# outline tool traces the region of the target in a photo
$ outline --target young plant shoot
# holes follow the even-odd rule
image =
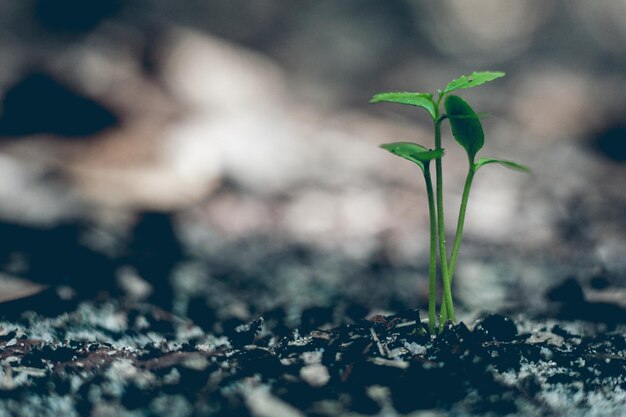
[[[441,329],[447,320],[456,321],[451,287],[461,243],[469,195],[475,173],[484,165],[496,163],[515,170],[528,171],[527,167],[511,161],[494,158],[476,158],[477,153],[484,146],[484,133],[479,117],[465,100],[458,96],[450,94],[455,91],[475,87],[504,76],[504,72],[475,72],[452,81],[442,90],[438,90],[437,100],[431,93],[391,92],[375,94],[370,103],[388,102],[421,107],[429,113],[434,125],[434,148],[430,149],[422,145],[408,142],[398,142],[380,145],[383,149],[412,162],[419,166],[425,178],[428,201],[430,225],[429,305],[429,328],[432,335],[436,330],[436,295],[437,251],[443,290],[440,312],[439,328]],[[462,196],[452,250],[449,256],[446,248],[443,194],[443,167],[442,158],[444,154],[441,136],[441,126],[445,119],[449,121],[454,139],[466,151],[468,158],[468,171]],[[432,184],[430,166],[431,160],[435,160],[435,192]],[[442,100],[445,113],[440,113]]]

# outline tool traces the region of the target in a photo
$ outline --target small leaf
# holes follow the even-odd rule
[[[474,166],[474,169],[477,170],[481,167],[485,165],[493,163],[497,163],[502,165],[510,169],[516,170],[524,172],[530,172],[530,169],[526,166],[512,161],[486,157],[483,157],[478,159],[478,160]]]
[[[450,82],[446,87],[441,93],[442,96],[456,90],[469,88],[481,85],[485,83],[496,79],[504,76],[506,74],[503,72],[497,72],[486,71],[482,72],[474,72],[471,74],[462,76]]]
[[[444,153],[443,149],[430,150],[423,146],[415,143],[407,142],[396,142],[380,145],[380,148],[384,149],[394,154],[410,161],[418,165],[422,170],[426,169],[424,164],[434,159],[442,157]]]
[[[421,107],[427,110],[434,120],[436,117],[435,105],[432,99],[432,94],[426,93],[400,92],[386,92],[374,95],[370,102],[372,103],[388,102],[416,106]]]
[[[479,119],[477,115],[469,105],[468,103],[458,96],[452,95],[447,97],[444,104],[447,116],[449,119],[453,135],[455,139],[466,151],[471,162],[473,163],[475,155],[484,146],[484,133]]]

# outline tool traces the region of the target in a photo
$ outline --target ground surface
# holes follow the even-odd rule
[[[435,339],[430,338],[415,309],[388,316],[378,315],[362,318],[367,310],[354,305],[340,311],[336,308],[308,308],[301,313],[295,328],[285,309],[277,308],[250,322],[234,318],[221,320],[207,307],[191,312],[205,317],[198,323],[177,317],[150,304],[105,299],[75,303],[56,299],[56,305],[66,312],[44,316],[28,311],[19,318],[0,322],[0,415],[87,416],[238,416],[279,417],[361,415],[418,415],[428,409],[436,415],[474,416],[503,415],[622,416],[626,401],[626,344],[624,324],[605,325],[586,321],[487,315],[469,327],[462,323],[448,327]],[[559,314],[571,314],[572,307],[594,310],[574,295],[581,288],[571,281],[552,291],[550,297],[559,300]],[[625,313],[611,304],[601,304],[607,314]],[[52,302],[55,295],[48,292],[38,295],[40,303]]]
[[[418,415],[422,412],[458,416],[506,415],[621,416],[626,405],[626,318],[620,276],[601,269],[585,270],[551,287],[532,280],[518,286],[504,274],[498,281],[488,278],[497,268],[476,274],[482,295],[466,284],[456,287],[458,316],[464,323],[449,327],[433,340],[427,336],[415,305],[426,305],[419,277],[426,274],[419,265],[395,265],[384,250],[366,261],[342,253],[260,236],[230,241],[212,237],[210,229],[195,227],[191,232],[175,227],[172,215],[145,212],[127,237],[116,242],[125,251],[107,251],[104,237],[79,223],[45,229],[9,224],[0,225],[13,239],[4,241],[4,271],[32,280],[28,287],[4,278],[4,297],[0,305],[0,415],[185,416],[217,416],[298,417],[303,416]],[[482,311],[497,311],[508,316],[488,315]],[[524,261],[520,270],[538,265]],[[475,258],[475,262],[490,263],[490,258]],[[482,299],[484,309],[474,307]]]

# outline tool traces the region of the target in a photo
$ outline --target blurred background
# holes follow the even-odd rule
[[[359,316],[371,311],[426,306],[429,223],[423,181],[417,168],[376,148],[379,143],[402,140],[431,144],[432,127],[424,111],[390,104],[369,106],[369,97],[380,91],[436,91],[452,79],[476,70],[505,70],[507,77],[461,93],[477,111],[491,113],[483,122],[487,143],[481,155],[516,160],[532,167],[530,176],[491,166],[480,171],[474,183],[454,291],[463,314],[484,310],[534,311],[543,307],[543,292],[571,276],[587,287],[587,297],[610,285],[613,299],[623,303],[626,265],[626,94],[626,1],[543,0],[337,1],[239,0],[183,1],[139,0],[0,0],[0,256],[4,306],[36,296],[33,308],[106,293],[150,301],[201,322],[232,316],[243,320],[268,310],[303,319],[323,313]],[[452,239],[467,160],[444,128],[447,231]]]

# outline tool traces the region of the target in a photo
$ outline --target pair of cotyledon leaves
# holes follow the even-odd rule
[[[475,170],[486,164],[498,163],[512,169],[528,171],[527,167],[511,161],[492,158],[480,158],[475,162],[476,153],[484,146],[484,134],[479,117],[464,99],[454,95],[448,95],[445,100],[444,105],[446,112],[445,116],[450,121],[453,137],[467,152],[470,163]],[[431,93],[393,92],[375,94],[370,103],[388,102],[415,106],[423,108],[428,111],[434,121],[437,122],[437,109]],[[397,142],[383,145],[380,147],[417,164],[423,170],[429,161],[443,156],[443,149],[430,150],[421,145],[408,142]],[[439,90],[438,92],[441,98],[454,91],[478,86],[504,76],[504,72],[475,72],[469,75],[460,77],[448,83],[444,90]]]

